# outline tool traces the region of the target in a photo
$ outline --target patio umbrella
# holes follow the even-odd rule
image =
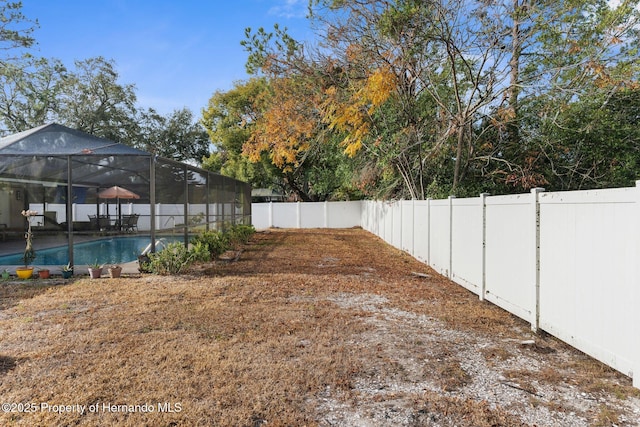
[[[116,199],[118,207],[118,214],[119,224],[122,224],[121,208],[120,203],[120,199],[138,199],[141,197],[139,195],[125,188],[118,186],[113,186],[98,192],[98,198],[107,199]],[[107,214],[108,212],[108,204],[107,206]]]

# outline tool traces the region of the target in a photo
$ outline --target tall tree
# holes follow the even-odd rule
[[[113,61],[108,61],[103,58],[93,58],[75,62],[75,68],[67,68],[59,59],[29,58],[22,61],[7,65],[0,77],[2,88],[0,95],[0,109],[3,113],[2,120],[7,132],[18,132],[50,122],[55,122],[102,137],[128,144],[133,145],[138,136],[135,87],[131,85],[120,85]]]
[[[200,123],[196,122],[193,113],[187,108],[179,109],[166,116],[160,115],[153,109],[140,113],[139,123],[141,136],[134,145],[142,149],[156,154],[160,156],[178,161],[187,161],[200,165],[209,152],[209,141],[206,130]]]
[[[27,58],[5,65],[0,75],[0,110],[2,114],[1,124],[4,133],[15,133],[58,120],[59,102],[64,90],[67,70],[59,60],[54,60],[31,58]]]
[[[201,122],[205,128],[213,145],[213,150],[204,161],[204,167],[224,175],[250,182],[257,187],[279,188],[281,184],[281,178],[274,167],[270,166],[268,161],[250,162],[247,157],[242,155],[242,147],[249,139],[257,121],[262,113],[261,107],[265,92],[269,90],[267,81],[263,78],[255,78],[242,82],[236,82],[231,90],[225,92],[218,91],[212,95],[202,117]]]
[[[63,93],[60,97],[58,111],[58,120],[69,126],[89,133],[98,136],[128,144],[133,145],[138,133],[137,124],[135,118],[137,112],[135,86],[131,84],[120,84],[118,80],[119,76],[116,70],[114,61],[99,57],[76,61],[74,73],[69,73],[64,80]]]
[[[0,66],[3,67],[8,63],[16,60],[24,54],[24,49],[31,47],[36,42],[32,34],[38,25],[37,21],[31,21],[21,12],[22,2],[17,2],[4,0],[0,0],[0,51],[2,54],[0,57]]]

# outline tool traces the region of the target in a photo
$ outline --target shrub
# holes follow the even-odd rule
[[[210,260],[220,255],[226,251],[229,247],[229,239],[227,235],[218,231],[206,231],[192,238],[191,243],[195,245],[200,243],[206,246],[210,254]]]
[[[189,250],[189,254],[190,254],[192,258],[192,262],[205,262],[211,260],[211,254],[208,245],[202,242],[194,242]]]
[[[238,224],[231,227],[228,232],[230,242],[231,246],[236,247],[241,244],[246,244],[255,232],[255,228],[251,225]]]
[[[153,273],[163,275],[172,275],[179,274],[194,262],[209,260],[211,256],[206,245],[202,243],[198,243],[194,244],[191,250],[187,249],[181,242],[174,242],[169,244],[161,251],[149,254],[149,258],[148,269]]]

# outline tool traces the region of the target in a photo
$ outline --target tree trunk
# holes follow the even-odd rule
[[[519,75],[520,59],[522,52],[522,43],[520,31],[520,14],[525,6],[519,2],[522,0],[513,0],[512,7],[513,7],[512,14],[513,25],[511,31],[512,40],[511,51],[511,58],[509,63],[510,71],[510,78],[508,94],[509,111],[507,127],[509,138],[509,142],[512,147],[516,147],[519,142],[519,129],[518,125],[519,111],[518,100],[520,88]]]

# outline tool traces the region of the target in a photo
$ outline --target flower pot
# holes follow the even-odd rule
[[[50,270],[46,269],[41,269],[43,270],[38,270],[38,274],[41,279],[48,279],[50,276]]]
[[[19,279],[28,279],[32,277],[33,271],[33,267],[20,267],[16,268],[16,273]]]
[[[123,267],[118,266],[116,267],[112,267],[108,268],[108,271],[111,278],[119,278],[121,274],[122,268]]]
[[[71,278],[73,275],[73,270],[62,270],[62,277],[66,279]]]
[[[88,270],[89,272],[90,278],[95,279],[100,278],[102,273],[102,268],[91,268],[91,266]]]

